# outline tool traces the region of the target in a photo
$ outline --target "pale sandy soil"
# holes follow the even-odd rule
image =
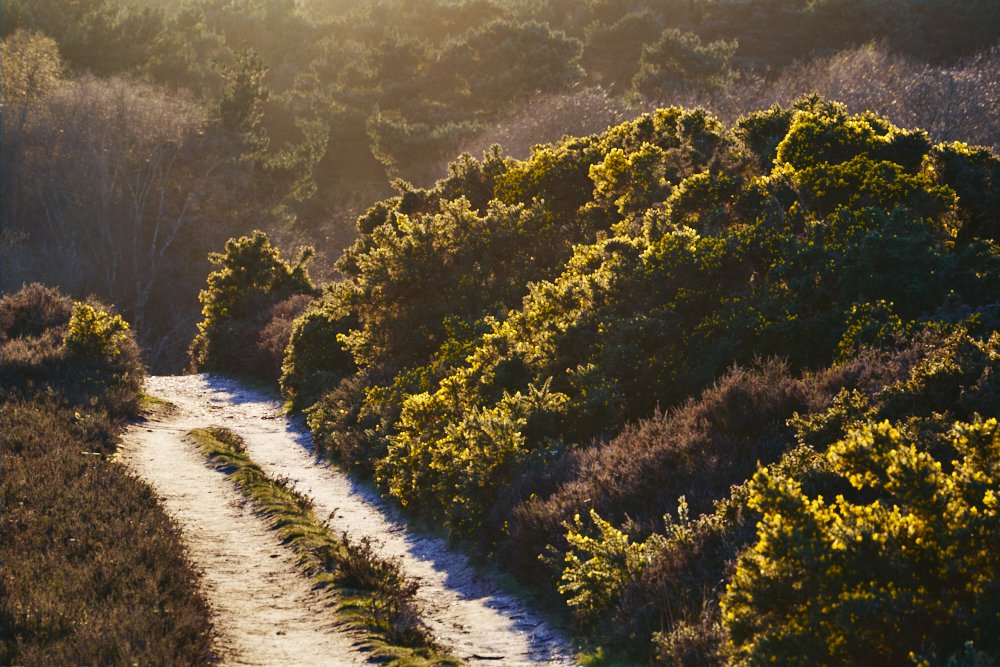
[[[206,466],[204,456],[184,439],[178,423],[185,415],[178,418],[151,421],[132,428],[124,440],[120,457],[141,477],[151,484],[180,528],[189,554],[202,576],[203,591],[212,609],[217,637],[216,647],[224,665],[364,665],[363,656],[352,646],[356,640],[332,625],[332,617],[306,578],[297,571],[292,557],[261,518],[253,514],[225,475]]]
[[[316,513],[323,519],[331,515],[330,527],[356,541],[366,537],[373,539],[383,557],[398,558],[405,573],[419,581],[418,599],[423,609],[423,618],[438,641],[467,663],[515,665],[574,665],[573,652],[561,637],[510,595],[503,593],[484,576],[474,571],[465,556],[451,551],[443,539],[411,532],[386,502],[364,485],[357,484],[341,471],[314,460],[309,434],[282,415],[280,403],[272,396],[226,378],[203,375],[150,377],[146,392],[175,404],[179,411],[167,422],[151,426],[154,431],[137,433],[144,449],[156,448],[163,462],[140,472],[166,494],[176,493],[176,489],[203,486],[202,482],[175,479],[188,474],[187,466],[173,465],[170,458],[197,458],[198,454],[180,442],[180,436],[192,427],[225,426],[245,439],[249,456],[270,476],[287,478],[298,491],[312,497]],[[241,525],[234,522],[227,540],[239,543],[245,538]],[[221,481],[221,475],[209,471],[201,461],[201,477]],[[214,498],[216,504],[230,506],[232,501]],[[220,617],[220,628],[228,623]]]

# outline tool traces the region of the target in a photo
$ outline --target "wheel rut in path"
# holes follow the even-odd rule
[[[325,610],[325,603],[298,569],[292,556],[262,518],[254,514],[225,474],[209,468],[203,455],[184,436],[189,429],[184,414],[156,419],[132,427],[124,438],[119,457],[140,477],[150,483],[178,525],[192,561],[200,572],[203,592],[212,611],[216,634],[216,649],[224,665],[360,665],[366,662],[354,644],[358,641],[334,626],[333,616]]]
[[[573,652],[562,637],[516,599],[500,591],[496,585],[474,570],[465,556],[450,550],[442,538],[411,532],[391,506],[366,485],[358,483],[338,469],[315,460],[309,433],[283,415],[281,403],[272,395],[224,377],[210,375],[154,376],[147,380],[147,393],[175,404],[179,412],[168,422],[146,427],[180,433],[195,427],[223,426],[243,437],[249,455],[270,477],[284,477],[297,491],[311,498],[319,518],[331,516],[330,525],[333,530],[346,533],[354,542],[369,537],[382,556],[399,560],[405,574],[419,581],[418,601],[423,610],[423,617],[436,639],[466,663],[488,665],[574,665]]]

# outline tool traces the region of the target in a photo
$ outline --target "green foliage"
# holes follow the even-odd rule
[[[139,397],[146,372],[140,357],[140,352],[127,322],[101,305],[73,301],[53,288],[34,283],[0,299],[0,373],[5,379],[0,397],[33,397],[44,390],[63,396],[67,401],[102,409],[116,418],[130,416],[138,409]]]
[[[931,148],[931,143],[924,132],[902,130],[872,112],[850,115],[843,104],[827,102],[813,96],[801,99],[796,105],[798,111],[793,118],[787,134],[777,147],[777,163],[793,165],[797,170],[823,164],[837,164],[862,156],[878,161],[883,160],[894,162],[905,171],[913,173],[919,169],[923,158]]]
[[[251,49],[238,53],[235,66],[222,67],[222,73],[226,81],[219,103],[219,118],[224,128],[242,138],[251,150],[263,150],[267,144],[267,135],[261,124],[263,117],[263,105],[267,102],[270,92],[263,81],[268,71],[259,55]]]
[[[569,550],[566,554],[559,592],[567,597],[567,603],[584,623],[595,624],[618,600],[623,590],[633,583],[648,564],[650,552],[658,546],[657,535],[650,544],[630,542],[629,536],[614,527],[591,509],[590,520],[598,532],[597,538],[587,535],[586,527],[579,514],[574,515],[573,523],[565,525]]]
[[[192,343],[190,351],[192,366],[196,369],[265,376],[273,372],[269,363],[257,353],[259,339],[275,305],[297,294],[311,295],[316,291],[305,268],[313,254],[312,248],[302,248],[294,264],[283,260],[278,249],[272,246],[267,234],[256,230],[252,235],[227,241],[224,253],[213,253],[209,258],[218,268],[209,275],[207,288],[200,293],[203,319],[198,325],[198,334]]]
[[[705,44],[698,35],[690,32],[685,33],[675,28],[668,28],[661,33],[658,40],[643,47],[638,70],[632,81],[633,90],[649,99],[659,99],[672,89],[690,86],[721,87],[734,76],[729,64],[739,45],[736,41],[718,40]]]
[[[777,153],[777,148],[788,132],[794,114],[793,110],[774,105],[769,109],[750,113],[740,117],[733,125],[731,133],[738,146],[754,158],[758,173],[767,173],[773,166]]]
[[[597,202],[607,201],[615,206],[621,215],[645,210],[664,199],[668,186],[666,179],[667,159],[665,151],[654,145],[645,142],[638,150],[628,155],[621,149],[612,149],[601,163],[590,167],[590,177],[594,184],[594,197]]]
[[[597,80],[604,86],[620,92],[627,90],[639,68],[644,45],[656,42],[664,30],[662,17],[647,8],[626,14],[610,24],[595,22],[586,28],[584,52],[581,61],[589,76]]]
[[[387,456],[378,462],[375,478],[406,506],[442,516],[448,526],[460,535],[474,534],[482,529],[484,519],[503,491],[526,465],[545,465],[558,454],[558,443],[537,441],[528,437],[540,422],[558,420],[564,413],[566,396],[551,391],[547,382],[540,387],[529,386],[526,393],[505,394],[494,407],[465,410],[455,392],[446,382],[434,396],[424,393],[410,396],[404,401],[396,435],[390,438]],[[449,423],[440,420],[441,405],[446,405],[453,421]]]
[[[1000,241],[1000,229],[996,212],[1000,202],[997,184],[1000,180],[1000,159],[995,153],[980,147],[973,147],[957,142],[935,146],[926,157],[925,169],[941,183],[953,189],[959,197],[959,213],[962,218],[962,226],[958,234],[965,240],[977,237]]]
[[[112,361],[122,354],[124,345],[128,342],[129,325],[118,315],[113,315],[83,303],[78,303],[74,307],[63,342],[70,355],[86,363],[92,363],[104,361]]]
[[[956,424],[945,434],[953,451],[948,458],[935,457],[932,436],[914,434],[885,422],[864,425],[830,448],[826,456],[832,467],[862,493],[849,498],[841,494],[832,500],[805,495],[799,483],[761,473],[754,479],[750,505],[763,513],[757,544],[740,559],[722,604],[724,620],[732,638],[735,662],[804,663],[821,654],[836,665],[874,659],[900,664],[912,660],[943,660],[963,651],[967,641],[996,658],[1000,619],[996,593],[1000,580],[1000,562],[992,545],[997,541],[1000,430],[995,419]]]
[[[5,36],[20,29],[49,35],[59,43],[59,50],[69,63],[78,68],[105,75],[112,73],[140,69],[150,58],[163,27],[163,14],[160,10],[112,0],[81,0],[75,3],[62,0],[5,0],[3,7],[4,19],[3,32]]]
[[[282,395],[299,409],[313,405],[325,389],[336,386],[341,380],[352,375],[356,368],[353,357],[344,347],[339,338],[356,325],[349,311],[337,297],[335,290],[321,298],[295,321],[287,345],[287,352],[284,356],[280,381]]]
[[[337,366],[309,420],[322,445],[354,465],[375,470],[379,483],[408,507],[442,520],[459,535],[501,539],[505,517],[529,492],[515,483],[545,461],[651,414],[658,405],[675,405],[713,381],[733,362],[748,364],[759,354],[784,354],[793,372],[851,359],[866,348],[900,346],[920,321],[961,303],[967,309],[987,308],[993,296],[985,283],[997,268],[956,243],[960,198],[922,166],[922,134],[906,132],[871,114],[849,115],[837,105],[806,97],[792,110],[775,109],[745,120],[731,133],[706,112],[663,109],[595,136],[536,148],[525,161],[467,158],[430,191],[398,183],[400,195],[375,206],[359,220],[360,238],[339,263],[349,278],[331,291],[327,314],[312,316],[318,337],[297,339],[289,367],[305,368],[295,359],[347,349],[360,372],[349,380],[350,363]],[[716,488],[724,473],[716,469],[701,483],[717,495],[752,472],[752,458]],[[762,438],[759,451],[773,460],[791,440]],[[791,157],[823,145],[829,156],[798,167]],[[527,399],[534,395],[558,397],[557,404]],[[779,420],[797,409],[791,398]],[[744,172],[748,150],[757,162]],[[657,476],[647,471],[636,487]]]
[[[893,305],[882,300],[874,304],[866,303],[853,305],[846,321],[846,329],[842,338],[838,345],[838,359],[844,361],[858,354],[862,347],[878,347],[891,346],[904,339],[906,332],[906,328],[900,318],[894,313]]]
[[[485,128],[482,124],[472,121],[453,122],[433,127],[425,123],[411,123],[403,118],[396,118],[376,111],[366,122],[367,135],[371,139],[372,155],[385,166],[387,174],[393,178],[406,177],[421,181],[427,181],[427,166],[429,162],[437,171],[437,164],[452,157],[464,141],[479,135]]]

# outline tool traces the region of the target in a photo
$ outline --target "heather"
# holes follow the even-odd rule
[[[125,418],[136,415],[144,370],[130,329],[125,321],[98,304],[76,303],[55,290],[34,283],[0,300],[2,401],[3,534],[0,582],[4,594],[0,603],[0,660],[6,664],[154,664],[212,662],[211,627],[207,606],[196,589],[196,577],[180,543],[180,535],[149,487],[134,477],[114,456]]]

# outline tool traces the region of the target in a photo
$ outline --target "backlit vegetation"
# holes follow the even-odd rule
[[[816,619],[804,625],[790,615],[786,627],[765,612],[794,614],[779,585],[790,585],[789,567],[830,597],[908,589],[908,614],[938,619],[938,626],[910,622],[911,639],[894,641],[892,628],[871,626],[880,656],[942,660],[968,652],[995,655],[985,594],[998,580],[978,559],[987,536],[961,524],[923,527],[970,550],[970,565],[943,573],[921,572],[931,561],[916,554],[911,577],[894,565],[896,540],[829,566],[844,572],[842,581],[801,564],[804,554],[770,550],[772,525],[790,526],[791,496],[840,523],[870,509],[873,480],[860,490],[842,444],[889,421],[899,430],[879,462],[909,450],[918,464],[961,470],[955,433],[977,432],[996,411],[995,371],[1000,269],[992,179],[1000,161],[990,150],[933,141],[925,134],[814,96],[743,116],[730,127],[703,111],[665,108],[597,134],[536,147],[525,161],[488,153],[482,161],[463,156],[431,190],[401,185],[397,196],[374,205],[358,222],[359,238],[337,263],[347,278],[329,285],[294,327],[282,379],[287,397],[305,410],[321,452],[370,474],[400,503],[495,557],[553,601],[562,595],[584,633],[600,626],[606,644],[636,659],[707,663],[775,658],[794,662],[829,652],[861,617],[832,604],[807,607]],[[956,601],[952,618],[921,605],[919,575],[972,596]],[[870,521],[915,521],[925,500],[883,503],[895,514]],[[827,549],[804,532],[794,542],[795,549]],[[837,660],[849,663],[870,648],[857,642]],[[984,495],[995,481],[987,470],[956,474],[982,477]],[[981,451],[990,440],[968,436],[971,450]],[[861,566],[887,571],[883,584]],[[903,530],[873,525],[866,534]]]
[[[320,253],[313,272],[326,279],[332,262],[354,239],[353,221],[374,201],[391,196],[393,178],[428,188],[463,149],[479,155],[499,141],[508,153],[524,159],[534,144],[598,132],[659,105],[704,106],[726,122],[775,103],[785,106],[811,90],[846,103],[853,112],[872,109],[900,126],[925,128],[934,141],[960,141],[997,147],[997,58],[1000,12],[995,2],[929,1],[746,2],[742,0],[580,0],[294,0],[3,0],[3,217],[1,290],[10,292],[35,279],[60,285],[78,299],[92,293],[116,305],[131,322],[152,368],[179,371],[199,314],[195,296],[212,268],[206,258],[227,240],[262,228],[282,250],[312,243]]]
[[[504,566],[614,659],[671,664],[860,662],[985,663],[999,660],[994,516],[1000,278],[998,50],[1000,3],[951,0],[763,2],[739,0],[190,0],[3,0],[2,290],[45,276],[80,298],[92,292],[119,305],[157,368],[179,368],[188,349],[195,367],[279,381],[289,405],[304,412],[320,453],[367,476],[414,515]],[[52,386],[79,404],[98,392],[131,406],[141,372],[122,319],[50,298],[30,315],[12,307],[6,343],[3,362],[24,393]]]

